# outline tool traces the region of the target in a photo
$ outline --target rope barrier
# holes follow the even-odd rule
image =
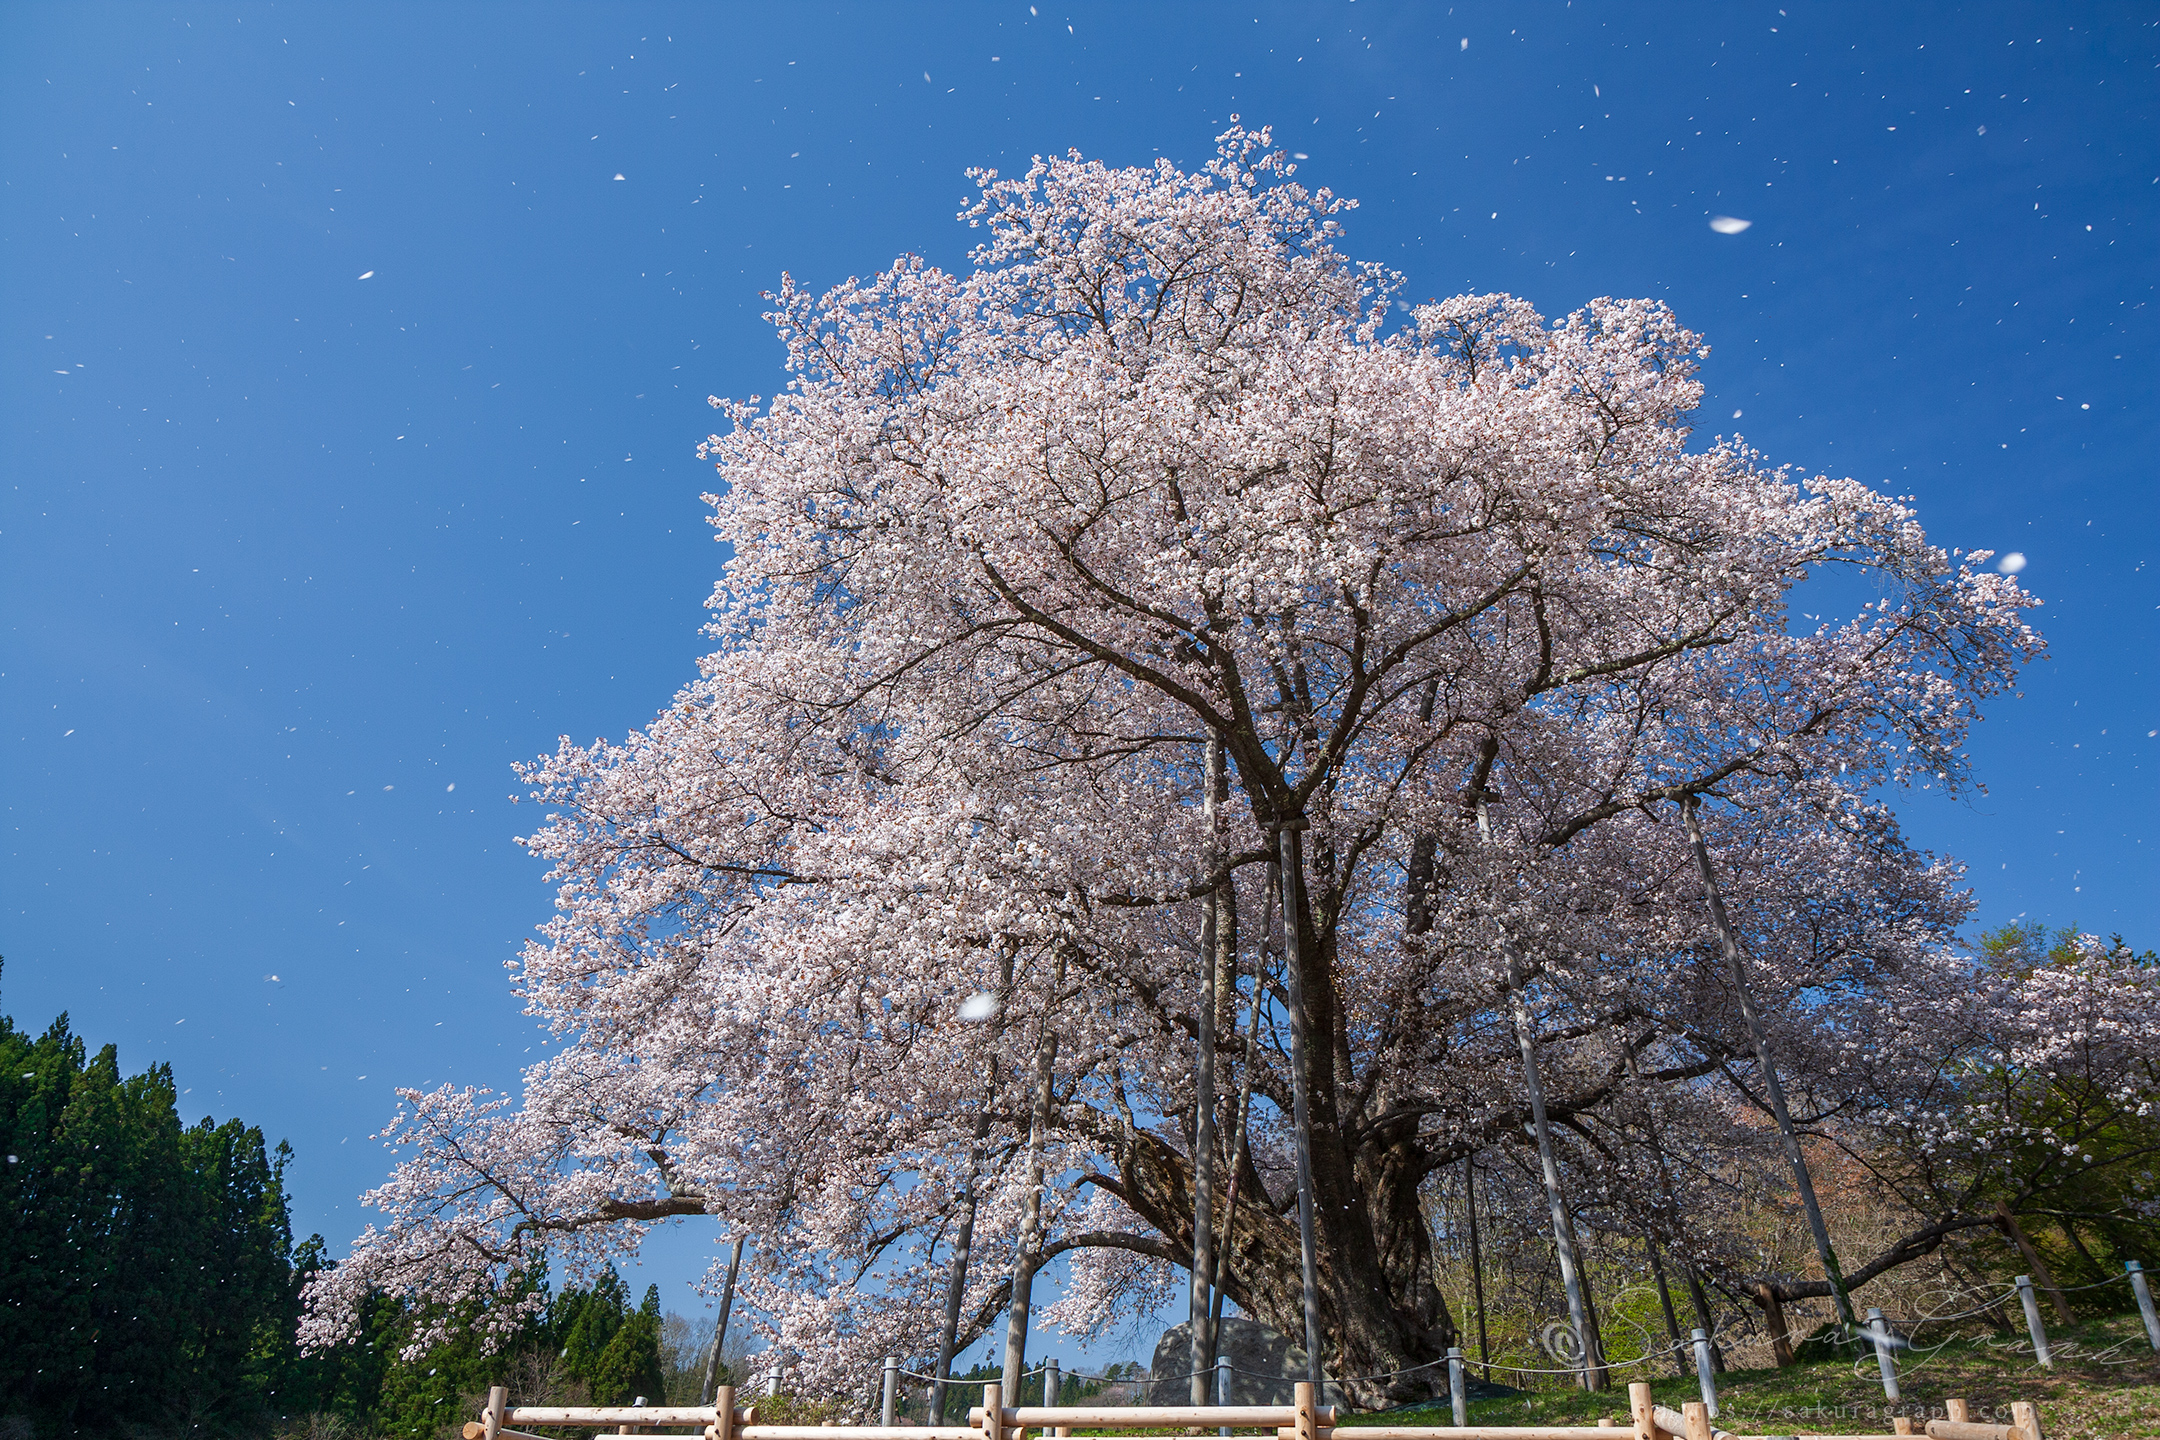
[[[1002,1377],[963,1378],[956,1376],[945,1376],[943,1382],[949,1385],[966,1385],[981,1386],[994,1383],[1001,1383]],[[941,1377],[911,1370],[896,1365],[895,1373],[931,1383],[938,1383]],[[1049,1366],[1043,1366],[1035,1369],[1022,1371],[1019,1378],[1023,1380],[1048,1373]],[[1060,1372],[1077,1375],[1081,1372]]]
[[[1887,1322],[1894,1325],[1907,1325],[1915,1327],[1931,1323],[1942,1323],[1974,1317],[1996,1308],[2017,1297],[2018,1292],[2014,1286],[2002,1295],[1985,1302],[1973,1309],[1948,1315],[1925,1315],[1917,1317],[1886,1317]]]
[[[2127,1273],[2112,1276],[2097,1282],[2082,1286],[2068,1287],[2056,1287],[2064,1293],[2075,1293],[2118,1283],[2127,1283],[2129,1278]]]
[[[1972,1309],[1947,1315],[1928,1314],[1915,1317],[1885,1317],[1894,1325],[1918,1327],[1927,1324],[1948,1322],[1975,1317],[2014,1301],[2018,1298],[2019,1292],[2015,1286]],[[2119,1283],[2127,1283],[2128,1275],[2117,1275],[2086,1285],[2071,1287],[2056,1287],[2061,1294],[2078,1293]]]
[[[1981,1316],[2017,1300],[2020,1291],[2015,1286],[1969,1309],[1952,1313],[1885,1318],[1888,1325],[1913,1330],[1932,1324],[1946,1324]],[[1488,1374],[1495,1371],[1522,1376],[1580,1376],[1588,1366],[1583,1363],[1563,1368],[1521,1366],[1462,1357],[1466,1371],[1473,1367]],[[1149,1385],[1217,1375],[1218,1366],[1199,1370],[1162,1375],[1147,1373],[1115,1378],[1068,1371],[1072,1378]],[[1623,1369],[1644,1366],[1693,1350],[1693,1339],[1646,1351],[1632,1359],[1603,1359],[1602,1369]],[[1335,1385],[1393,1379],[1447,1366],[1448,1358],[1402,1368],[1351,1376],[1323,1376],[1323,1383]],[[1923,1368],[1956,1340],[1952,1338],[1927,1347],[1903,1339],[1898,1348],[1921,1357],[1901,1367],[1909,1372]],[[1872,1358],[1872,1339],[1863,1327],[1839,1338],[1859,1347],[1856,1368]],[[2127,1340],[2087,1356],[2088,1362],[2121,1365],[2140,1363],[2136,1356],[2118,1361],[2105,1358],[2131,1344]],[[2128,1275],[2116,1275],[2087,1285],[2056,1288],[2063,1293],[2077,1293],[2128,1281]],[[1281,1373],[1227,1366],[1232,1374],[1277,1382],[1290,1378]],[[1991,1348],[2031,1351],[2030,1342],[2015,1339],[2006,1341],[1981,1340]],[[984,1386],[992,1380],[944,1377],[947,1385]],[[937,1383],[939,1377],[899,1367],[898,1373],[928,1383]],[[1730,1330],[1712,1330],[1706,1338],[1712,1343],[1732,1338]],[[1022,1379],[1047,1374],[1048,1366],[1022,1372]]]

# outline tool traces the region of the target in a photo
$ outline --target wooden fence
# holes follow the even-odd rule
[[[1948,1418],[1927,1420],[1918,1430],[1910,1419],[1897,1418],[1894,1431],[1883,1435],[1818,1437],[1809,1432],[1734,1433],[1715,1427],[1703,1402],[1688,1402],[1679,1412],[1654,1403],[1648,1384],[1630,1384],[1628,1419],[1609,1417],[1597,1425],[1507,1426],[1337,1425],[1336,1407],[1316,1405],[1313,1385],[1298,1382],[1292,1405],[1005,1407],[998,1383],[984,1385],[984,1405],[970,1409],[968,1426],[778,1425],[761,1423],[756,1405],[737,1407],[731,1387],[720,1387],[713,1406],[669,1407],[510,1407],[505,1389],[493,1388],[481,1419],[463,1426],[464,1440],[547,1440],[515,1426],[564,1427],[629,1435],[664,1430],[700,1431],[700,1440],[1028,1440],[1030,1430],[1047,1440],[1069,1438],[1075,1430],[1216,1433],[1234,1440],[1889,1440],[1918,1435],[1934,1440],[2043,1440],[2036,1409],[2027,1402],[2014,1403],[2010,1425],[1971,1422],[1964,1400],[1947,1401]]]

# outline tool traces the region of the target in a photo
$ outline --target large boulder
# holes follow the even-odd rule
[[[1307,1352],[1287,1337],[1254,1319],[1225,1316],[1220,1322],[1219,1349],[1232,1364],[1229,1403],[1246,1405],[1294,1403],[1293,1386],[1309,1374]],[[1155,1348],[1146,1403],[1153,1405],[1186,1405],[1190,1403],[1191,1327],[1189,1322],[1166,1329]],[[1334,1385],[1325,1385],[1320,1404],[1340,1403]],[[1217,1396],[1212,1376],[1207,1391],[1211,1404]]]

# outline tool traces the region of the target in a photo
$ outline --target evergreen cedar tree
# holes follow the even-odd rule
[[[772,305],[789,381],[772,401],[720,402],[714,525],[730,551],[710,603],[713,650],[670,706],[620,743],[563,744],[523,773],[546,815],[523,843],[551,863],[558,911],[516,967],[516,991],[563,1041],[512,1094],[409,1090],[385,1135],[404,1150],[349,1261],[314,1280],[302,1333],[317,1347],[349,1337],[368,1293],[462,1301],[548,1262],[588,1276],[678,1216],[753,1239],[741,1296],[799,1393],[858,1393],[885,1353],[933,1360],[991,1328],[1010,1301],[1016,1245],[1071,1269],[1048,1323],[1082,1333],[1164,1302],[1191,1256],[1194,1051],[1204,897],[1221,907],[1219,1144],[1248,1075],[1254,1115],[1228,1245],[1228,1298],[1285,1333],[1301,1333],[1282,944],[1266,878],[1281,827],[1305,826],[1291,909],[1306,1012],[1323,1345],[1337,1374],[1430,1365],[1461,1333],[1436,1284],[1424,1190],[1465,1155],[1521,1147],[1527,1110],[1505,994],[1512,952],[1540,1035],[1571,1205],[1745,1284],[1752,1258],[1719,1223],[1710,1165],[1676,1164],[1660,1192],[1647,1138],[1684,1157],[1759,1150],[1752,1060],[1677,812],[1695,798],[1789,1086],[1806,1104],[1970,1151],[2017,1121],[1954,1078],[1965,1063],[2094,1064],[2114,1102],[2151,1077],[2153,972],[2087,945],[2067,964],[2001,976],[1954,948],[1969,902],[1956,864],[1909,847],[1886,800],[1903,787],[1966,792],[1968,727],[2042,644],[2023,616],[2036,602],[1980,552],[1931,545],[1906,501],[1850,480],[1773,469],[1741,440],[1694,435],[1704,343],[1656,301],[1598,299],[1554,322],[1506,294],[1406,304],[1400,276],[1337,250],[1348,201],[1302,184],[1266,133],[1233,128],[1199,171],[1046,158],[1015,180],[980,171],[972,269],[950,274],[913,257],[815,296],[785,280]],[[1350,1386],[1362,1404],[1428,1393],[1432,1370]],[[943,1333],[955,1240],[974,1221],[954,1333]],[[1200,794],[1211,736],[1228,768],[1212,833]],[[1027,1225],[1034,1162],[1046,1176],[1039,1227]]]
[[[210,1434],[260,1433],[302,1387],[306,1368],[291,1339],[300,1308],[282,1177],[291,1152],[283,1145],[266,1153],[262,1132],[237,1120],[182,1125],[169,1066],[123,1079],[113,1046],[90,1056],[63,1016],[35,1040],[0,1015],[0,1134],[7,1156],[0,1188],[0,1413],[24,1416],[40,1434],[111,1430],[116,1424],[178,1429],[193,1425]]]
[[[7,1156],[0,1182],[0,1423],[19,1418],[37,1435],[185,1433],[196,1437],[265,1436],[319,1415],[337,1416],[367,1434],[431,1440],[509,1373],[551,1375],[550,1396],[606,1404],[669,1396],[656,1286],[634,1308],[617,1274],[604,1269],[592,1287],[554,1293],[525,1279],[509,1293],[539,1302],[514,1331],[485,1346],[469,1316],[451,1318],[446,1341],[423,1350],[410,1347],[416,1328],[435,1319],[425,1309],[380,1294],[366,1297],[353,1340],[318,1355],[302,1356],[296,1338],[301,1285],[324,1264],[320,1236],[293,1247],[283,1178],[292,1153],[239,1120],[182,1125],[171,1068],[162,1064],[123,1079],[113,1046],[91,1056],[64,1016],[35,1039],[0,1015],[0,1140]]]

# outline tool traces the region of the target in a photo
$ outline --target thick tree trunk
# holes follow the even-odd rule
[[[1347,1398],[1361,1407],[1380,1407],[1429,1397],[1447,1382],[1443,1362],[1447,1347],[1457,1342],[1456,1327],[1436,1283],[1429,1226],[1417,1202],[1415,1168],[1368,1150],[1360,1170],[1370,1181],[1326,1161],[1325,1152],[1341,1155],[1340,1138],[1316,1129],[1316,1261],[1320,1333],[1329,1371],[1341,1376],[1408,1370],[1401,1376],[1346,1384]],[[1299,1239],[1293,1211],[1259,1192],[1255,1176],[1240,1168],[1240,1193],[1253,1193],[1255,1204],[1240,1203],[1227,1230],[1224,1292],[1240,1309],[1296,1340],[1303,1326]],[[1186,1156],[1144,1132],[1121,1148],[1118,1180],[1128,1204],[1168,1239],[1171,1255],[1189,1255],[1192,1193]],[[1341,1197],[1356,1193],[1368,1183],[1373,1202],[1349,1205]]]
[[[1295,944],[1285,944],[1285,965],[1299,965],[1308,1037],[1304,1071],[1311,1150],[1316,1322],[1324,1367],[1342,1376],[1408,1372],[1344,1385],[1353,1404],[1374,1407],[1429,1397],[1447,1382],[1443,1362],[1458,1333],[1435,1277],[1430,1227],[1418,1191],[1430,1167],[1413,1122],[1364,1132],[1354,1146],[1346,1141],[1339,1099],[1347,1046],[1332,968],[1305,886],[1285,886],[1287,924],[1296,928]],[[1240,1165],[1239,1184],[1258,1203],[1240,1204],[1227,1226],[1226,1293],[1241,1309],[1302,1343],[1304,1324],[1301,1252],[1294,1209],[1265,1195],[1249,1165]],[[1127,1131],[1117,1139],[1120,1197],[1162,1235],[1179,1258],[1192,1253],[1193,1183],[1188,1159],[1146,1132]]]

